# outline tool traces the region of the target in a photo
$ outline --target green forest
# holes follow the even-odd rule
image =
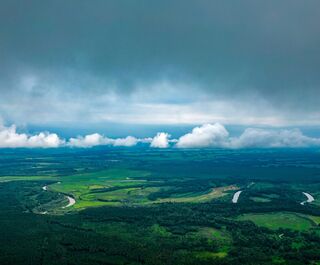
[[[320,153],[316,150],[259,149],[239,150],[204,149],[200,150],[153,150],[146,148],[104,148],[86,149],[32,149],[0,150],[0,264],[137,264],[260,264],[320,264]],[[233,202],[236,191],[242,191],[237,201]],[[314,201],[309,202],[304,192],[312,196]]]

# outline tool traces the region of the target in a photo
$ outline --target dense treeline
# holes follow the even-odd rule
[[[166,179],[170,180],[183,178],[196,179],[214,176],[217,179],[237,181],[241,183],[256,180],[267,180],[271,182],[285,182],[320,183],[320,170],[317,166],[320,162],[320,154],[317,150],[307,149],[269,149],[229,150],[217,149],[191,150],[181,150],[177,149],[168,151],[142,148],[117,148],[98,147],[90,149],[72,149],[68,148],[50,149],[35,149],[31,150],[21,149],[0,149],[0,176],[50,176],[55,175],[59,176],[70,175],[83,172],[94,172],[116,166],[138,169],[152,172],[151,179],[158,180]]]
[[[319,209],[311,206],[301,207],[290,200],[284,200],[284,204],[274,203],[245,203],[246,197],[238,205],[222,202],[215,202],[196,204],[161,204],[149,207],[103,207],[87,210],[77,213],[58,216],[37,215],[31,212],[34,206],[34,193],[39,190],[39,182],[9,182],[0,184],[1,215],[0,224],[0,264],[137,264],[270,264],[276,260],[285,264],[310,264],[315,260],[320,260],[320,236],[312,233],[287,230],[272,231],[265,228],[258,227],[251,222],[239,222],[232,218],[238,214],[250,212],[292,211],[312,214],[320,214]],[[199,258],[193,253],[202,252],[219,252],[221,248],[221,240],[209,240],[194,234],[199,227],[208,227],[225,231],[230,235],[232,242],[228,248],[229,254],[224,258],[213,258],[207,259]],[[37,197],[39,203],[49,198]],[[285,234],[284,238],[279,240],[279,233]],[[298,249],[292,245],[301,245]]]
[[[158,181],[160,190],[150,194],[148,199],[155,200],[159,198],[177,197],[185,193],[203,194],[216,187],[235,184],[244,190],[237,204],[231,204],[231,194],[207,203],[170,203],[147,206],[89,208],[80,212],[75,211],[62,215],[39,214],[47,210],[59,208],[66,203],[63,194],[48,192],[41,192],[41,187],[51,181],[22,181],[0,182],[0,264],[64,265],[111,264],[197,265],[212,264],[289,264],[316,264],[320,259],[320,237],[319,228],[301,232],[287,229],[272,230],[257,226],[251,221],[239,221],[235,218],[242,214],[253,213],[292,212],[307,215],[320,216],[320,207],[312,204],[300,205],[301,201],[305,199],[301,193],[307,187],[309,192],[318,192],[320,185],[320,153],[313,150],[239,150],[235,151],[229,150],[173,150],[169,151],[144,149],[117,149],[95,148],[89,150],[75,149],[41,150],[0,150],[0,177],[15,176],[61,176],[92,172],[112,168],[116,166],[150,172],[148,180]],[[251,183],[265,182],[275,184],[272,188],[261,185],[261,188],[246,189]],[[107,192],[124,188],[119,186],[107,188],[95,188],[91,192]],[[265,198],[265,203],[254,202],[253,197]],[[132,187],[148,187],[150,183],[146,182]]]

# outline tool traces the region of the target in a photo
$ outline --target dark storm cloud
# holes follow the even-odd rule
[[[23,106],[45,100],[57,108],[56,103],[62,99],[72,99],[75,105],[86,105],[85,98],[96,98],[111,90],[123,103],[142,83],[142,90],[150,90],[150,85],[164,80],[172,84],[189,84],[189,86],[177,85],[174,89],[175,102],[179,102],[179,96],[187,103],[184,94],[189,93],[194,101],[199,93],[208,99],[235,100],[243,107],[250,108],[255,102],[255,98],[263,99],[269,107],[283,114],[287,120],[305,116],[319,117],[320,77],[320,1],[281,1],[143,1],[107,1],[103,0],[87,1],[82,0],[66,1],[33,1],[1,0],[0,5],[0,88],[3,99],[16,105],[15,111],[34,111],[30,106],[25,110]],[[10,108],[4,104],[0,110],[4,116],[10,116]],[[79,115],[79,107],[70,105],[70,113],[74,109]],[[171,102],[171,99],[164,98],[163,103]],[[25,89],[26,83],[30,85],[31,89]],[[145,103],[151,102],[146,98]]]

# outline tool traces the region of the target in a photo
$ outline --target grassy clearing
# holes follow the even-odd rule
[[[200,252],[195,252],[195,256],[199,259],[205,260],[212,259],[223,258],[227,256],[227,252],[212,252],[206,251],[202,251]]]
[[[265,227],[274,230],[281,228],[290,229],[300,231],[304,231],[308,230],[314,226],[313,222],[309,219],[308,219],[303,216],[293,213],[280,212],[278,213],[256,214],[245,214],[238,217],[237,219],[241,221],[253,221],[256,225]]]
[[[78,210],[82,210],[91,207],[111,206],[120,206],[123,204],[119,202],[106,202],[93,200],[89,201],[83,200],[76,200],[76,203],[71,207],[67,209],[69,210],[73,210],[71,209]]]
[[[78,174],[62,177],[60,185],[57,183],[50,186],[51,189],[58,192],[68,192],[82,194],[87,191],[93,190],[94,189],[116,187],[122,187],[141,184],[147,181],[139,178],[143,177],[147,177],[148,172],[128,170],[129,169],[111,169],[93,173]]]
[[[150,194],[151,190],[143,189],[136,186],[144,186],[147,182],[148,172],[131,170],[119,168],[90,173],[79,174],[62,177],[60,182],[55,183],[49,186],[47,190],[72,195],[76,200],[76,204],[72,207],[75,209],[81,209],[89,207],[108,206],[118,206],[124,203],[132,203],[145,202],[146,198],[146,194]],[[109,189],[113,189],[116,188],[116,190],[107,191]]]
[[[179,194],[179,197],[175,198],[171,198],[159,199],[155,201],[151,201],[148,199],[148,195],[155,192],[159,191],[161,187],[133,187],[123,188],[116,190],[107,192],[91,193],[86,194],[81,196],[81,201],[94,201],[105,202],[109,205],[131,204],[134,205],[150,204],[157,203],[174,202],[178,203],[187,202],[199,203],[227,195],[226,191],[235,189],[229,185],[228,187],[222,187],[216,188],[209,193],[205,194],[192,196],[194,193],[183,194]]]
[[[235,190],[239,189],[238,187],[234,185],[231,185],[229,186],[214,188],[208,193],[196,196],[192,196],[173,198],[168,198],[160,199],[156,201],[157,203],[170,202],[178,202],[183,203],[190,202],[194,203],[201,202],[209,201],[213,199],[225,196],[228,194],[227,191]]]
[[[320,216],[316,216],[308,215],[307,217],[312,220],[315,224],[320,225]]]
[[[108,192],[96,193],[91,193],[81,196],[81,200],[90,201],[99,200],[97,201],[104,202],[108,202],[110,206],[111,205],[128,204],[139,204],[150,203],[150,202],[147,198],[147,197],[150,193],[158,191],[160,189],[157,187],[135,187],[131,188],[124,188],[113,191]]]
[[[41,176],[2,176],[4,177],[0,177],[0,183],[2,182],[19,181],[43,181],[41,180],[48,181],[57,181],[58,179],[57,177]]]
[[[94,173],[79,174],[63,177],[61,178],[61,182],[58,182],[49,186],[47,190],[73,195],[77,202],[73,207],[75,209],[81,209],[89,207],[94,207],[106,205],[110,206],[129,205],[146,204],[170,202],[204,202],[209,200],[227,195],[227,191],[239,189],[235,186],[230,186],[215,188],[208,193],[193,193],[179,194],[180,197],[159,199],[155,201],[151,201],[147,198],[149,194],[159,191],[159,181],[148,181],[149,172],[117,168]]]
[[[176,197],[165,198],[154,201],[148,199],[149,194],[160,191],[159,181],[148,180],[150,173],[145,171],[132,170],[123,168],[118,168],[90,173],[84,173],[59,177],[23,176],[1,177],[0,181],[15,181],[26,180],[56,182],[47,186],[47,191],[71,196],[75,198],[76,204],[62,211],[79,210],[91,207],[110,206],[133,205],[144,205],[156,203],[177,202],[183,203],[187,202],[197,203],[204,202],[227,195],[229,191],[239,189],[235,186],[228,186],[215,188],[208,192],[192,192],[177,194]],[[164,185],[160,188],[166,188]],[[56,208],[61,208],[60,205]]]

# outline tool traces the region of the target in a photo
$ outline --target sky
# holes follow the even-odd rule
[[[316,0],[222,1],[212,0],[184,1],[122,0],[57,0],[53,1],[43,0],[0,0],[0,116],[1,132],[8,132],[17,126],[17,133],[31,137],[48,132],[68,132],[63,135],[66,142],[85,132],[89,135],[96,133],[102,137],[106,133],[113,134],[113,139],[126,139],[127,135],[133,134],[140,139],[159,136],[163,146],[175,144],[182,135],[192,133],[194,128],[221,125],[230,135],[230,130],[240,126],[239,138],[249,129],[262,129],[280,134],[286,130],[303,133],[306,127],[320,131],[320,2]],[[173,142],[163,140],[179,128],[178,133],[170,138]]]

